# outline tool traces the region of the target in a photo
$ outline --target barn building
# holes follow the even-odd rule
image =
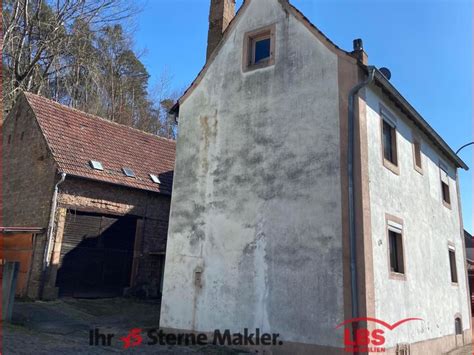
[[[108,297],[129,294],[146,297],[158,297],[160,292],[166,244],[175,153],[175,142],[75,110],[39,96],[24,92],[20,96],[16,104],[3,123],[3,224],[12,227],[35,227],[41,230],[32,240],[31,255],[26,276],[27,284],[22,288],[23,295],[33,299],[54,299],[60,296],[87,297]]]

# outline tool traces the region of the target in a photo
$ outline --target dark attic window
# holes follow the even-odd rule
[[[248,71],[273,65],[275,56],[275,25],[271,25],[254,31],[249,32],[245,35],[244,44],[244,71]]]
[[[255,41],[255,49],[254,47],[255,53],[254,64],[258,64],[260,62],[264,60],[268,60],[270,57],[271,49],[270,51],[271,39],[269,38],[263,38],[263,39]]]
[[[396,166],[397,164],[396,138],[396,132],[394,127],[390,123],[383,119],[383,145],[384,159]]]
[[[449,208],[451,207],[450,189],[449,176],[446,166],[442,164],[440,164],[440,170],[441,188],[443,205]]]

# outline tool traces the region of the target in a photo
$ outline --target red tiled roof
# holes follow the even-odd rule
[[[150,134],[91,115],[78,110],[67,107],[43,97],[28,93],[24,94],[34,113],[60,171],[70,175],[140,189],[170,194],[171,192],[175,158],[175,141]],[[95,170],[90,167],[89,160],[95,160],[102,163],[104,171]],[[123,167],[132,169],[137,177],[126,177],[122,171]],[[161,184],[157,184],[152,181],[149,174],[153,174],[159,177]]]

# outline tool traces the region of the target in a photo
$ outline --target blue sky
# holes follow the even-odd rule
[[[347,0],[292,0],[293,4],[299,9],[321,30],[341,48],[351,51],[353,38],[362,38],[370,63],[378,67],[387,66],[392,72],[392,82],[454,150],[473,139],[472,83],[473,37],[472,19],[473,15],[472,1],[468,0],[375,0],[369,1]],[[173,76],[173,86],[178,89],[186,88],[204,65],[207,39],[209,0],[139,0],[143,10],[138,16],[137,27],[132,33],[137,50],[145,50],[142,59],[151,75],[151,87],[165,70]],[[473,178],[472,169],[468,172],[460,171],[464,221],[466,229],[472,232],[472,192]],[[460,155],[467,164],[473,168],[473,148],[467,148]],[[238,6],[243,1],[237,0]]]

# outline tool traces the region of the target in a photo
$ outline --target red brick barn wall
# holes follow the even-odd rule
[[[2,129],[2,157],[3,161],[2,178],[3,226],[38,227],[46,229],[48,225],[54,186],[59,177],[56,172],[56,167],[41,131],[26,100],[20,94],[18,103],[5,119]],[[41,269],[43,257],[42,252],[45,246],[46,234],[36,235],[34,250],[40,251],[35,254],[32,263],[35,272]],[[28,290],[28,296],[36,297],[40,281],[36,278]]]
[[[48,223],[55,180],[57,176],[54,162],[39,127],[27,102],[21,95],[18,104],[4,121],[2,133],[3,147],[3,179],[2,183],[3,193],[3,224],[7,226],[38,227],[46,227]]]
[[[160,253],[165,253],[166,245],[170,205],[170,196],[160,194],[155,192],[151,192],[115,185],[68,176],[65,181],[60,187],[60,192],[58,200],[58,214],[67,209],[78,210],[90,212],[117,215],[123,215],[127,214],[135,216],[142,220],[142,237],[138,244],[140,258],[137,266],[135,284],[148,287],[152,284],[150,292],[154,293],[161,277]],[[154,295],[147,292],[148,297]],[[57,233],[62,233],[62,230],[57,230]],[[55,237],[59,240],[63,236]],[[60,259],[57,267],[60,267]]]

